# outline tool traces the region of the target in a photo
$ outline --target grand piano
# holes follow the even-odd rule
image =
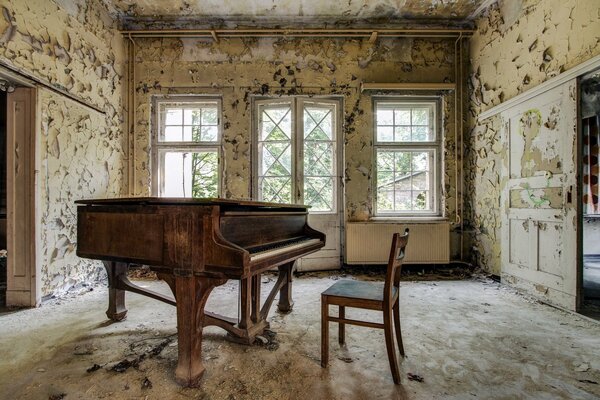
[[[177,306],[178,359],[174,378],[183,386],[197,386],[205,369],[202,363],[201,352],[203,327],[213,325],[223,328],[237,341],[250,343],[269,326],[266,318],[276,294],[280,293],[278,307],[281,311],[290,311],[293,305],[291,293],[293,268],[295,260],[320,249],[325,243],[325,235],[307,225],[308,206],[217,199],[149,198],[134,198],[77,200],[78,233],[77,256],[102,260],[107,271],[109,286],[109,304],[106,314],[111,320],[119,321],[126,317],[125,291],[134,292]],[[240,297],[241,307],[239,319],[222,316],[204,310],[206,302],[213,288],[225,283],[229,279],[240,279]],[[174,299],[142,288],[127,279],[129,264],[146,264],[171,287]],[[261,273],[275,267],[279,270],[278,279],[262,306],[260,299]]]

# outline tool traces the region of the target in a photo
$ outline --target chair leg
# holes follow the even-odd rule
[[[397,299],[396,304],[395,302],[393,313],[394,311],[394,323],[395,325],[396,337],[399,349],[400,355],[405,358],[405,351],[403,345],[401,330],[400,318],[399,305],[399,299]]]
[[[321,362],[321,366],[326,369],[328,362],[329,326],[328,303],[326,297],[322,295],[321,300]]]
[[[384,332],[387,351],[390,366],[393,378],[395,384],[400,384],[400,373],[394,346],[394,342],[392,321],[393,315],[392,317],[393,310],[389,308],[384,311]]]
[[[339,335],[338,340],[340,345],[344,345],[345,343],[345,324],[341,322],[339,322]],[[344,306],[339,305],[339,318],[341,319],[345,319],[345,306]]]

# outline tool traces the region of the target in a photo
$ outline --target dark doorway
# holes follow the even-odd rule
[[[600,319],[600,182],[599,159],[600,153],[600,70],[596,70],[583,76],[580,82],[580,122],[582,137],[582,189],[582,228],[583,272],[582,277],[583,299],[581,312],[586,315]]]
[[[7,229],[7,188],[6,184],[7,150],[7,91],[0,91],[0,307],[4,307],[6,303],[7,273],[6,251],[7,247],[7,239],[6,235]]]

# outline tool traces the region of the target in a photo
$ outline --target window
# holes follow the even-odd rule
[[[156,113],[156,120],[152,143],[153,165],[153,194],[163,197],[191,197],[195,198],[212,197],[218,197],[220,192],[220,171],[219,164],[221,149],[221,104],[220,99],[183,96],[164,98],[155,98],[154,109]]]
[[[440,136],[437,131],[437,114],[438,102],[434,100],[413,100],[382,99],[374,101],[375,115],[375,215],[439,215],[439,178]]]
[[[337,162],[336,155],[339,102],[335,100],[299,98],[268,100],[257,100],[257,128],[256,149],[257,157],[255,171],[257,177],[256,188],[259,201],[286,203],[301,203],[310,205],[312,213],[336,213],[336,196]]]

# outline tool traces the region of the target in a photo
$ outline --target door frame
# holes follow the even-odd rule
[[[296,113],[293,113],[292,130],[295,132],[297,128],[298,115],[301,115],[299,109],[296,105],[305,101],[317,101],[321,100],[337,102],[336,113],[336,142],[335,146],[336,154],[336,162],[337,174],[339,177],[337,184],[335,197],[337,202],[336,215],[338,215],[340,248],[340,256],[339,266],[342,267],[343,263],[343,256],[345,253],[345,221],[346,205],[344,200],[345,196],[345,163],[344,140],[343,136],[344,130],[344,113],[345,99],[343,95],[302,95],[280,96],[251,95],[251,113],[250,117],[251,121],[250,148],[250,168],[249,193],[251,198],[257,200],[258,198],[258,162],[257,145],[259,122],[257,117],[258,107],[263,101],[280,101],[284,102],[288,101],[292,103]],[[296,166],[292,165],[292,170],[293,180],[296,174]],[[292,138],[292,142],[297,147],[297,140]],[[298,197],[297,192],[293,194],[296,199]],[[296,183],[293,183],[293,189]]]
[[[577,261],[576,284],[577,286],[576,291],[577,295],[576,302],[576,312],[580,312],[583,307],[584,295],[583,280],[584,260],[584,250],[583,246],[584,240],[584,227],[583,223],[584,217],[583,206],[582,202],[583,198],[583,146],[584,148],[583,135],[581,97],[581,86],[584,76],[595,71],[600,71],[600,62],[587,68],[582,69],[581,73],[577,76],[576,89],[577,118],[575,146],[575,150],[577,153],[577,186],[575,191],[576,195],[577,231],[577,246],[576,253]]]
[[[35,307],[41,303],[41,270],[37,233],[39,232],[36,196],[38,163],[37,153],[39,149],[38,138],[39,116],[38,91],[34,84],[0,67],[0,78],[5,79],[16,86],[15,92],[7,93],[7,136],[6,140],[7,162],[7,281],[6,306]],[[19,131],[15,119],[15,108],[11,108],[11,98],[19,102],[23,113],[19,118],[23,128]]]

